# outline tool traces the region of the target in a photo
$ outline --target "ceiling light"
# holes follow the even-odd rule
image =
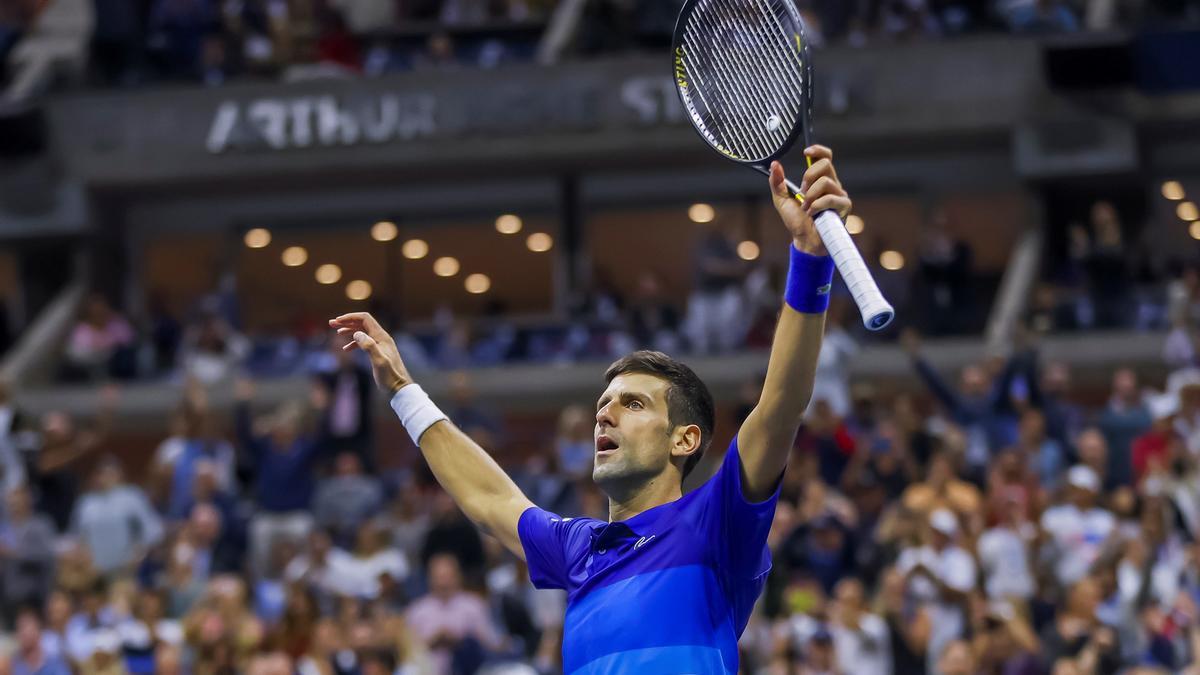
[[[402,253],[405,258],[412,260],[416,260],[424,258],[429,252],[429,245],[423,240],[417,239],[413,239],[405,242],[402,247]]]
[[[308,259],[308,254],[305,248],[298,246],[293,246],[284,250],[281,256],[282,263],[289,267],[298,267],[303,265]]]
[[[506,214],[498,217],[495,223],[496,230],[502,234],[511,235],[520,232],[523,226],[522,218],[512,214]]]
[[[1182,202],[1177,206],[1177,214],[1179,218],[1185,221],[1195,221],[1200,219],[1200,213],[1195,202],[1188,201]]]
[[[245,235],[244,240],[246,246],[253,249],[259,249],[267,247],[271,241],[271,234],[267,229],[261,228],[250,229]]]
[[[371,230],[371,235],[374,240],[381,242],[389,242],[394,240],[398,235],[398,228],[393,222],[387,221],[380,221],[373,226]]]
[[[892,271],[897,271],[902,269],[905,264],[905,260],[903,256],[899,251],[889,250],[883,252],[880,257],[880,264],[885,270]]]
[[[460,266],[458,260],[452,257],[440,257],[434,263],[433,270],[436,275],[442,277],[451,277],[455,275],[459,272]]]
[[[338,282],[342,276],[342,272],[339,266],[335,264],[323,264],[316,269],[315,273],[315,277],[318,282],[325,285],[330,285]]]
[[[715,210],[711,205],[703,203],[696,203],[691,206],[688,211],[688,215],[691,220],[696,223],[707,223],[712,222],[715,218]]]
[[[1162,196],[1169,200],[1176,201],[1184,199],[1185,195],[1185,191],[1181,183],[1177,181],[1168,181],[1163,183],[1162,188]]]
[[[846,219],[845,223],[848,233],[852,235],[856,235],[862,233],[865,228],[865,224],[862,218],[857,215],[849,215]]]
[[[760,252],[760,247],[755,242],[747,240],[740,243],[737,248],[737,253],[743,260],[750,261],[758,259]]]
[[[359,301],[368,299],[372,293],[372,287],[368,282],[361,280],[354,280],[349,283],[346,288],[346,294],[349,299]]]
[[[491,281],[487,275],[477,273],[469,275],[465,280],[464,286],[467,291],[472,294],[481,294],[485,293],[490,289]]]
[[[549,234],[539,232],[531,234],[527,239],[527,246],[530,251],[539,253],[549,251],[553,246],[553,240]]]

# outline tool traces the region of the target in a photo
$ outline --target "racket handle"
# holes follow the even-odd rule
[[[895,315],[894,309],[884,298],[844,223],[835,211],[827,210],[818,214],[815,220],[816,229],[860,310],[865,327],[872,331],[878,331],[890,324]]]

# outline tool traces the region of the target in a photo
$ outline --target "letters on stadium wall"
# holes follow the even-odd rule
[[[560,87],[501,86],[468,100],[458,93],[361,93],[343,96],[333,94],[261,97],[248,100],[228,99],[217,104],[205,141],[206,151],[216,154],[240,150],[287,150],[400,142],[439,137],[509,136],[568,131],[583,132],[600,128],[610,121],[604,117],[608,86],[567,83]],[[676,124],[685,120],[670,77],[636,76],[625,79],[619,86],[620,109],[613,117],[640,125]]]

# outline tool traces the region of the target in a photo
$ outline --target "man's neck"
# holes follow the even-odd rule
[[[650,481],[637,491],[625,498],[620,499],[610,496],[610,522],[625,521],[653,508],[679,499],[682,495],[682,489],[679,482],[670,480],[667,475],[660,475]]]

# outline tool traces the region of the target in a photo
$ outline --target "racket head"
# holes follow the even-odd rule
[[[798,140],[808,147],[812,141],[813,71],[810,47],[801,15],[793,0],[686,0],[677,21],[672,48],[674,79],[678,96],[697,134],[712,148],[729,159],[766,172],[771,163],[785,155]]]

